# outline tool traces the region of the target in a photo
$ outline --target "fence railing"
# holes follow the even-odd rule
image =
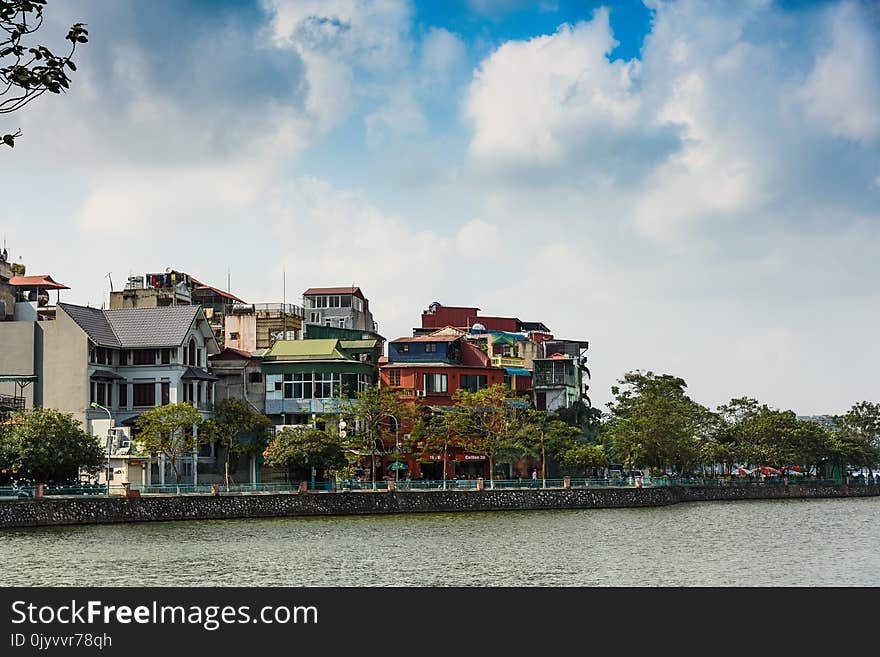
[[[63,486],[43,485],[43,496],[121,496],[126,489],[142,495],[229,495],[293,493],[301,490],[301,482],[288,482],[227,484],[223,483],[204,483],[195,485],[186,483],[144,484],[131,484],[126,487],[118,484],[104,485],[100,484]],[[582,478],[572,477],[569,484],[573,489],[596,488],[621,488],[677,486],[697,487],[747,487],[758,486],[773,487],[786,485],[782,477],[764,480],[752,479],[644,478],[639,482],[634,478]],[[306,490],[314,493],[387,491],[391,485],[390,480],[364,481],[349,479],[348,480],[304,482]],[[456,490],[477,490],[481,482],[477,479],[448,479],[444,480],[403,480],[392,483],[395,489],[401,491]],[[484,490],[550,489],[563,489],[565,484],[562,478],[526,479],[482,481]],[[36,496],[37,486],[0,486],[0,500],[31,499]],[[788,485],[833,486],[845,483],[836,479],[793,478],[788,480]],[[870,485],[874,482],[851,477],[849,486]]]

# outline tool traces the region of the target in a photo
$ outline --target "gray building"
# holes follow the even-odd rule
[[[309,324],[372,332],[378,332],[378,326],[374,320],[370,310],[369,303],[359,287],[329,287],[327,288],[310,288],[303,293],[303,307],[305,324]]]
[[[136,417],[147,409],[171,403],[186,402],[196,407],[205,418],[210,417],[216,378],[207,371],[207,358],[220,350],[200,305],[107,310],[59,303],[55,321],[43,323],[42,338],[37,349],[37,374],[42,405],[73,414],[82,421],[86,431],[104,440],[113,428],[112,479],[137,483],[165,483],[171,465],[155,459],[150,462],[130,456]],[[187,482],[198,481],[198,470],[194,463],[214,463],[213,446],[204,446],[192,459],[182,459],[179,468]],[[90,408],[93,402],[105,408]]]

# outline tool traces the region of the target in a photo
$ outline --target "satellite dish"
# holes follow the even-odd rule
[[[435,313],[437,309],[441,306],[440,302],[435,301],[430,304],[428,308],[429,312],[434,313]]]

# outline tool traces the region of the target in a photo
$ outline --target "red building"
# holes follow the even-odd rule
[[[454,393],[461,388],[474,391],[505,382],[505,370],[500,367],[493,367],[489,356],[462,336],[450,335],[431,335],[408,338],[400,338],[389,343],[389,356],[382,360],[380,368],[381,385],[399,390],[403,396],[431,411],[439,412],[454,405]],[[488,464],[484,455],[467,453],[458,448],[447,454],[446,478],[488,476]],[[439,479],[443,477],[443,458],[436,455],[411,455],[407,457],[410,477],[414,478]],[[386,459],[385,467],[390,466],[394,459]]]

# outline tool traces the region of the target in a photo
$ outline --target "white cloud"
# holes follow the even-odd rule
[[[465,117],[474,125],[469,155],[482,166],[510,167],[519,164],[546,166],[564,165],[581,147],[587,150],[586,157],[603,156],[607,151],[607,144],[602,144],[598,153],[590,153],[590,142],[604,133],[615,133],[632,128],[640,118],[640,102],[634,91],[634,79],[638,74],[639,62],[608,61],[606,56],[617,44],[611,32],[607,9],[599,9],[592,21],[562,26],[552,35],[505,43],[487,58],[476,72],[465,102]]]
[[[880,47],[877,37],[877,26],[872,24],[861,7],[854,3],[846,3],[828,10],[828,21],[830,25],[830,44],[816,55],[814,67],[805,83],[802,91],[806,112],[821,127],[827,128],[834,134],[856,141],[876,141],[880,136]]]

